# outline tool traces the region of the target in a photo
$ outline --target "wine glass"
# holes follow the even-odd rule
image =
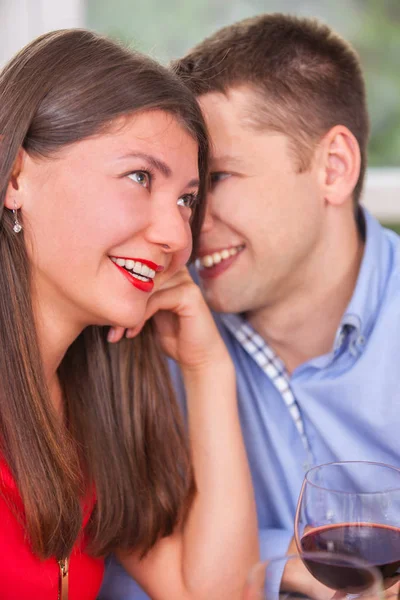
[[[365,600],[382,600],[383,596],[382,578],[379,571],[364,561],[355,557],[324,552],[314,552],[282,556],[258,563],[250,570],[244,593],[243,600],[310,600],[326,600],[343,598],[348,594],[356,594],[358,599]],[[315,582],[299,577],[293,577],[289,580],[282,575],[287,565],[297,568],[296,563],[300,561],[313,566],[312,574],[315,575]],[[325,581],[332,578],[331,590],[321,585],[319,575],[323,574]],[[338,569],[341,574],[340,578],[341,588],[337,587],[335,574]]]
[[[389,588],[400,579],[400,469],[380,463],[355,461],[324,464],[313,468],[306,473],[298,503],[295,521],[295,538],[299,552],[311,554],[321,551],[357,557],[365,560],[381,572],[385,589]],[[344,574],[340,569],[336,569],[329,575],[316,568],[311,559],[305,559],[304,564],[312,574],[324,584],[340,590],[343,583]]]

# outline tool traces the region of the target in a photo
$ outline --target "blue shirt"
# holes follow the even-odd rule
[[[366,229],[366,245],[354,293],[340,323],[331,352],[300,365],[289,378],[278,358],[264,350],[272,361],[277,360],[278,376],[267,369],[257,350],[245,346],[252,334],[250,327],[240,317],[220,314],[214,317],[236,366],[237,383],[240,417],[254,485],[259,523],[261,552],[263,559],[285,553],[292,537],[295,509],[305,470],[310,466],[338,460],[371,460],[400,466],[400,237],[383,227],[365,211]],[[147,597],[114,563],[108,570],[100,599],[105,600],[142,600]],[[178,369],[174,368],[173,373],[178,393],[183,397],[183,388]],[[240,333],[244,325],[249,335],[245,341]],[[283,397],[289,388],[293,398]],[[282,378],[288,385],[282,385]]]

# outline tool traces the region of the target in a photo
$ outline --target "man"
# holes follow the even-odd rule
[[[236,365],[242,425],[255,488],[262,558],[294,551],[293,526],[296,504],[304,474],[313,465],[339,460],[374,460],[400,466],[400,448],[398,443],[400,388],[397,365],[400,358],[400,300],[399,237],[384,229],[359,204],[366,164],[368,121],[363,78],[358,60],[352,49],[328,28],[314,21],[277,14],[255,17],[220,30],[175,64],[175,69],[197,95],[208,124],[213,147],[209,204],[196,263],[200,283]],[[322,595],[323,589],[316,590],[305,568],[300,565],[292,572],[285,572],[286,581],[303,581],[302,592]]]

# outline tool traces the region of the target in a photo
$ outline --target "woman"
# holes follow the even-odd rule
[[[237,598],[250,564],[256,560],[256,528],[252,494],[238,420],[233,366],[198,290],[183,269],[191,253],[191,229],[196,239],[203,217],[208,142],[201,114],[190,93],[172,74],[149,59],[126,50],[111,41],[84,30],[67,30],[43,35],[20,52],[0,75],[0,348],[0,516],[0,597],[4,600],[94,599],[101,584],[104,556],[113,551],[153,599]],[[171,391],[161,349],[179,362],[188,389],[190,449]],[[114,346],[107,342],[108,326],[130,328],[139,335]]]

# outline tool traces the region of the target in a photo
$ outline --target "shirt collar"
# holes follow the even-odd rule
[[[241,314],[229,313],[220,313],[220,317],[223,322],[231,333],[236,336],[237,333],[245,324],[251,327],[244,318]]]
[[[359,338],[365,342],[372,330],[384,295],[391,269],[391,247],[384,229],[368,211],[363,209],[366,232],[366,241],[362,260],[354,292],[342,319],[337,335],[346,330],[354,330]]]

